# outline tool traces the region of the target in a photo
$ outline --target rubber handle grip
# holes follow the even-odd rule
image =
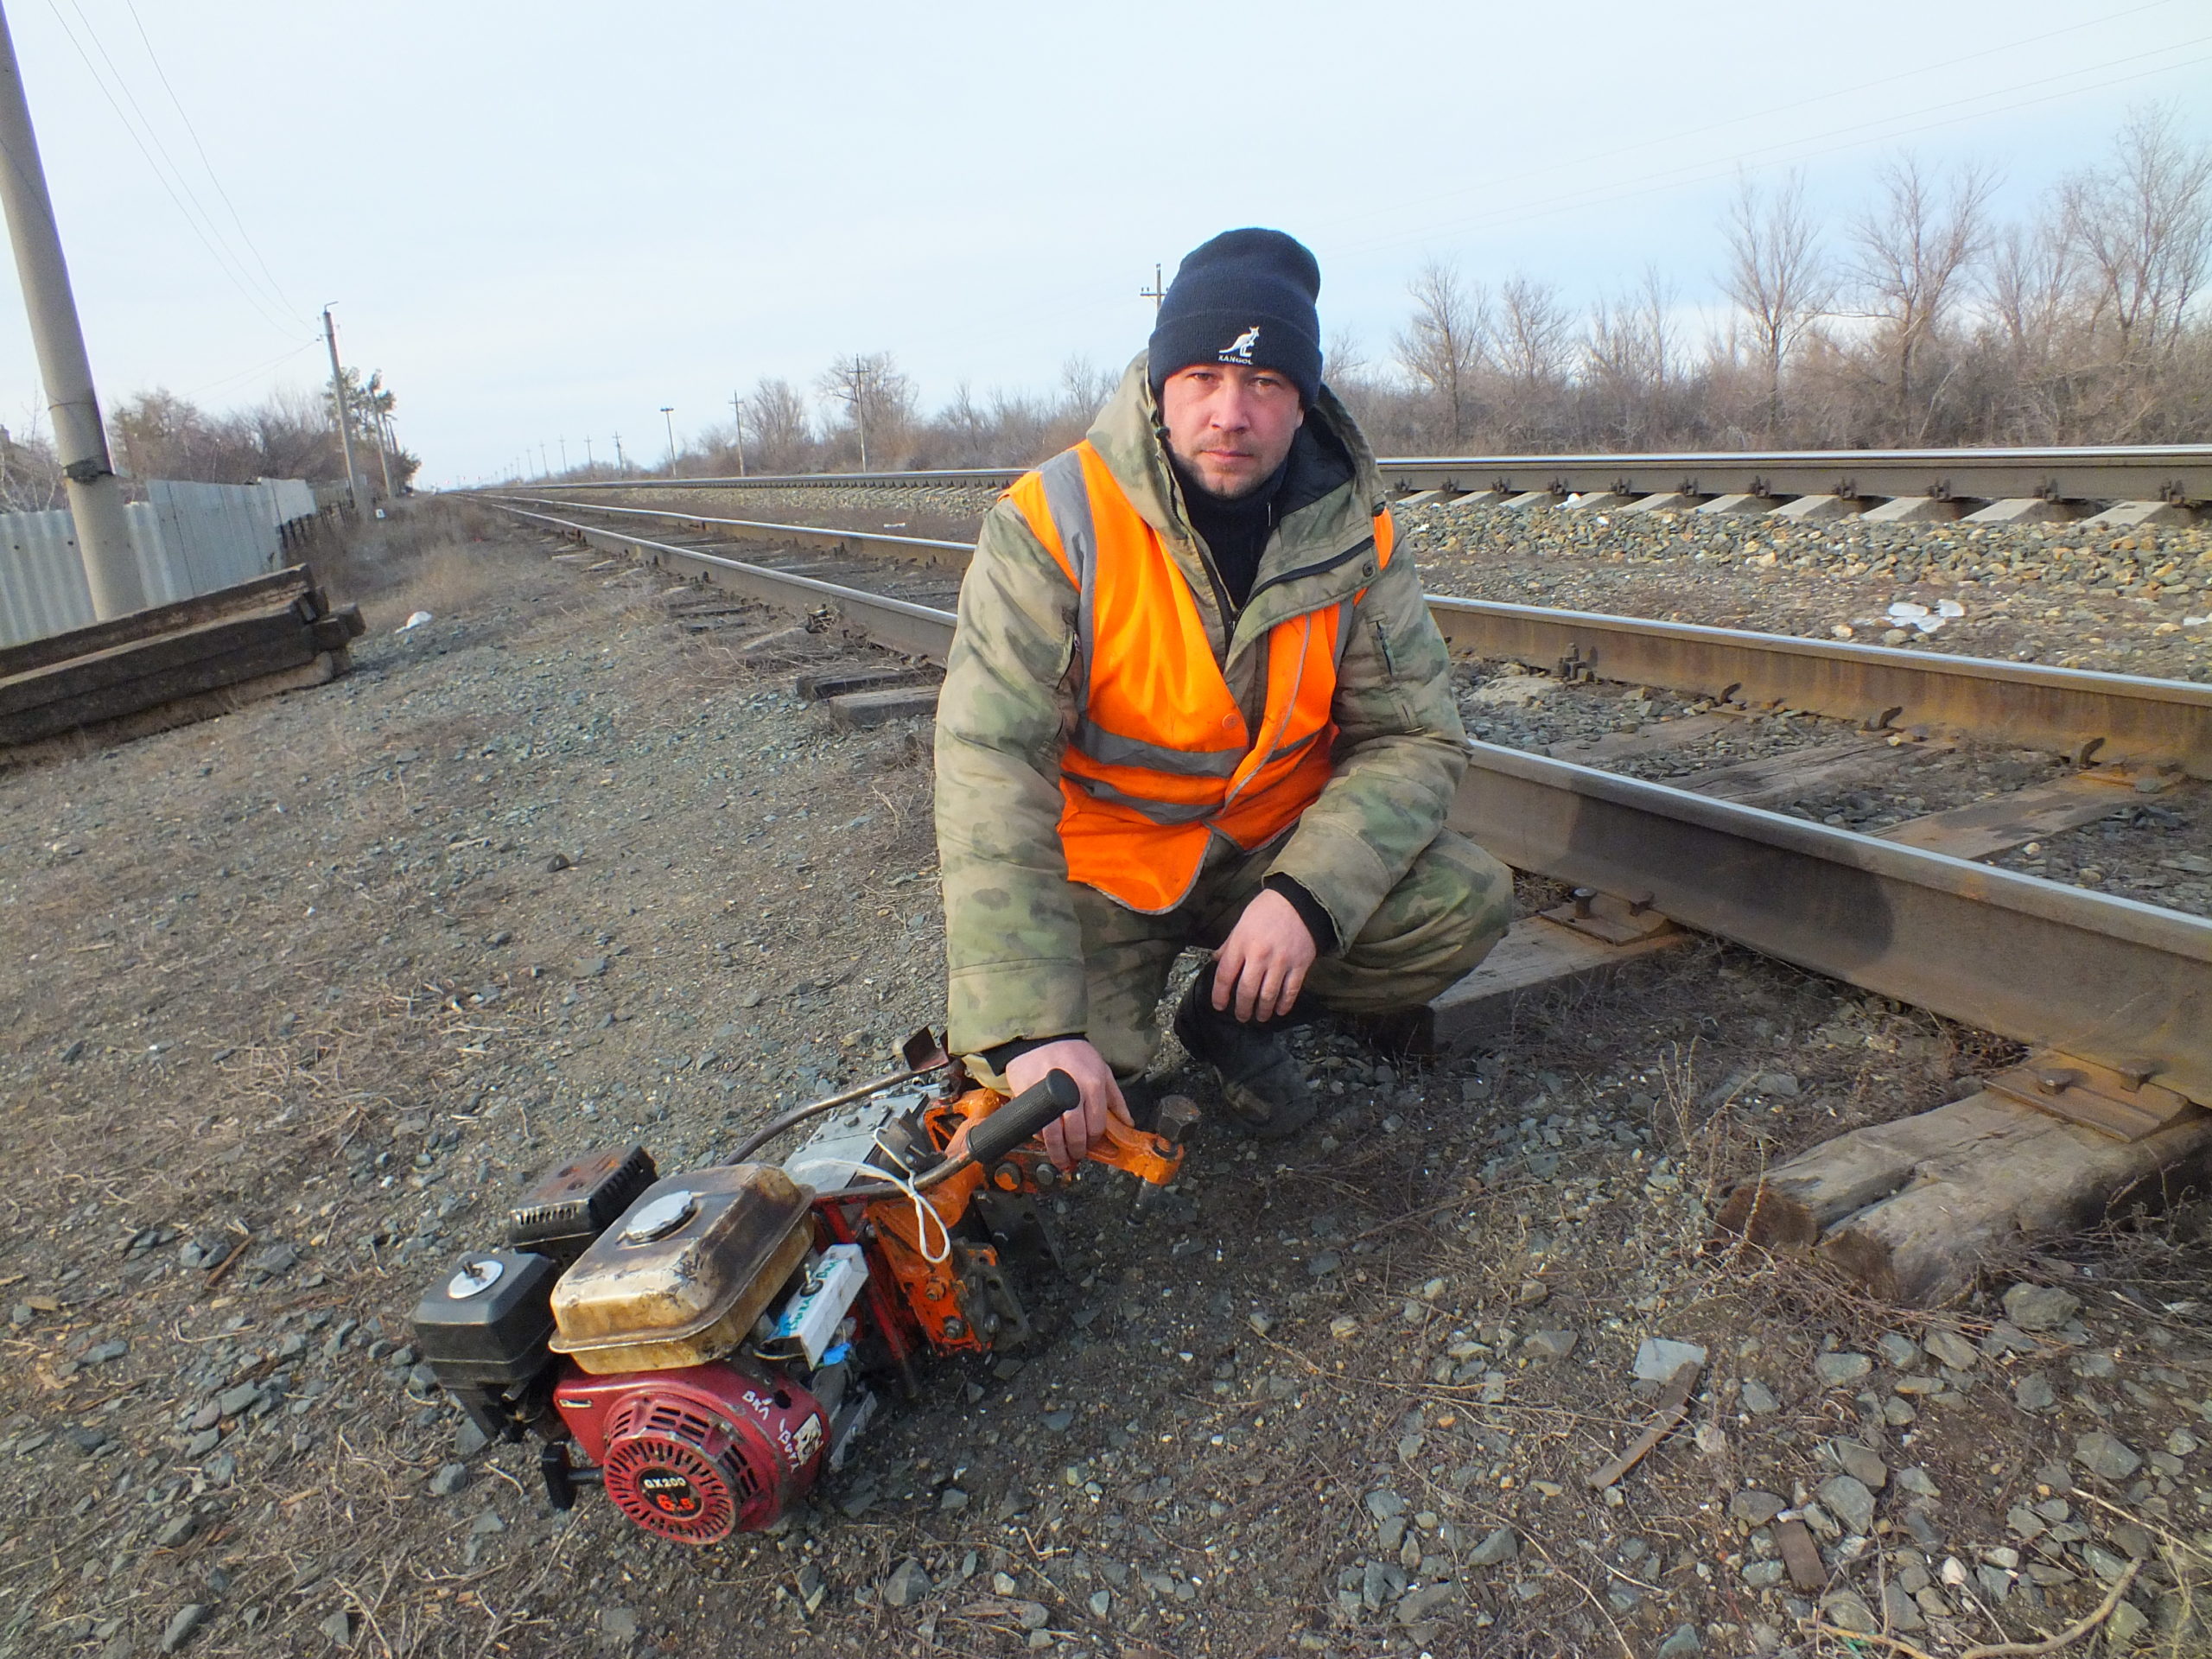
[[[987,1166],[1034,1136],[1055,1119],[1080,1105],[1080,1090],[1070,1073],[1055,1069],[1036,1084],[1011,1099],[969,1130],[966,1142],[969,1153],[977,1164]]]

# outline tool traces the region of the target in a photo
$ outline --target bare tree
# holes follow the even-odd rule
[[[2177,131],[2174,111],[2156,105],[2136,110],[2115,143],[2112,165],[2076,174],[2061,187],[2065,232],[2094,274],[2098,287],[2096,323],[2115,332],[2120,360],[2149,367],[2174,350],[2190,302],[2204,281],[2212,251],[2212,147],[2188,144]]]
[[[157,388],[125,397],[108,417],[111,446],[131,478],[245,483],[263,478],[334,479],[342,475],[342,463],[328,391],[279,390],[250,409],[213,414],[179,395]],[[396,485],[404,486],[420,467],[419,458],[395,446],[386,458]],[[373,393],[390,403],[378,381],[349,388],[359,403]]]
[[[1080,423],[1085,429],[1116,387],[1120,377],[1116,372],[1097,367],[1086,355],[1076,354],[1063,361],[1060,372],[1060,414],[1068,420]]]
[[[1433,258],[1424,265],[1408,287],[1415,308],[1412,319],[1395,341],[1395,358],[1405,372],[1431,395],[1442,416],[1444,441],[1454,450],[1465,444],[1470,423],[1475,374],[1483,359],[1489,325],[1487,297],[1479,289],[1471,293],[1453,263]]]
[[[870,353],[850,353],[836,360],[818,378],[817,387],[824,395],[844,405],[846,416],[856,438],[861,468],[868,469],[872,442],[878,459],[887,459],[896,454],[907,440],[913,416],[915,397],[911,381],[897,369],[893,355],[887,351]]]
[[[1617,298],[1599,300],[1593,306],[1582,346],[1586,389],[1605,401],[1609,435],[1630,443],[1649,443],[1667,429],[1679,352],[1672,314],[1677,295],[1655,268],[1647,266],[1640,288]]]
[[[1499,321],[1493,338],[1500,366],[1516,389],[1524,392],[1554,388],[1563,380],[1572,350],[1572,321],[1554,285],[1517,274],[1501,288]]]
[[[757,470],[768,474],[790,474],[805,470],[811,465],[814,440],[812,420],[804,398],[787,380],[779,377],[761,377],[745,401],[752,461]]]
[[[1348,325],[1340,325],[1331,334],[1324,350],[1324,378],[1332,389],[1342,394],[1347,386],[1363,386],[1370,378],[1373,365],[1357,332]]]
[[[1502,411],[1507,440],[1515,446],[1555,440],[1564,423],[1567,373],[1574,355],[1573,319],[1560,300],[1555,285],[1517,274],[1500,288],[1492,353],[1507,385]]]
[[[44,413],[33,406],[25,426],[16,433],[0,424],[0,512],[47,511],[63,506],[66,499],[61,469],[52,446],[43,430]]]
[[[2002,371],[1985,391],[1986,420],[1993,441],[2056,442],[2068,438],[2077,387],[2075,361],[2085,337],[2082,262],[2065,228],[2062,212],[2030,225],[2010,225],[1994,237],[1978,284],[1988,343],[2002,357]]]
[[[1961,163],[1941,184],[1909,155],[1885,167],[1879,175],[1879,200],[1859,216],[1853,227],[1853,282],[1866,315],[1876,320],[1892,391],[1899,437],[1916,440],[1924,435],[1930,411],[1916,406],[1923,390],[1916,378],[1922,359],[1967,285],[1973,268],[1988,249],[1987,204],[1998,181],[1994,171],[1977,163]]]
[[[1793,170],[1770,194],[1762,194],[1748,176],[1742,177],[1723,226],[1729,257],[1722,284],[1744,316],[1765,379],[1768,427],[1778,434],[1784,423],[1783,385],[1784,365],[1808,329],[1833,303],[1834,282],[1805,201],[1802,174]]]

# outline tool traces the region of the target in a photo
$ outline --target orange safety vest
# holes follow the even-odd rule
[[[1058,825],[1070,875],[1138,912],[1158,914],[1177,906],[1192,888],[1213,833],[1249,851],[1285,830],[1314,801],[1331,776],[1336,672],[1358,593],[1344,602],[1276,622],[1267,639],[1266,702],[1255,734],[1217,664],[1191,588],[1158,532],[1138,512],[1094,447],[1087,440],[1020,479],[1007,495],[1077,591],[1077,723],[1060,761],[1063,809]],[[1374,515],[1375,569],[1386,566],[1393,544],[1388,508]]]

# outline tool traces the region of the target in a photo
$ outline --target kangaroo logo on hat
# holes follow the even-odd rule
[[[1219,352],[1217,360],[1226,363],[1236,363],[1249,365],[1252,362],[1252,353],[1258,340],[1261,331],[1259,326],[1253,326],[1247,328],[1229,345]]]

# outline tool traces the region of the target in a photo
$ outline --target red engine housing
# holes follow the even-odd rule
[[[664,1370],[593,1376],[565,1363],[553,1393],[556,1409],[586,1458],[601,1468],[606,1494],[626,1516],[648,1531],[677,1541],[702,1545],[768,1526],[816,1483],[825,1455],[827,1416],[812,1395],[786,1381],[755,1377],[724,1363]]]

